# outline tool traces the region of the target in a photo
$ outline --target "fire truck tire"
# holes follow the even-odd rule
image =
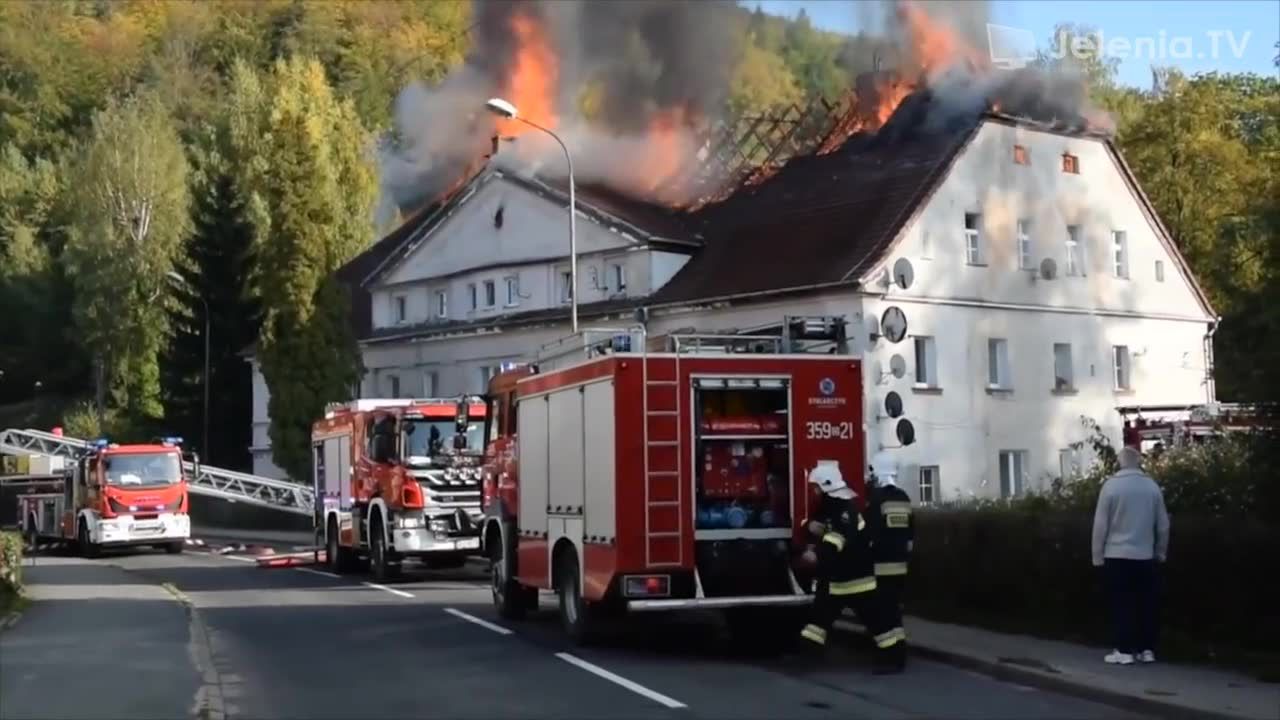
[[[164,548],[167,554],[180,554],[184,552],[185,544],[182,540],[165,544]]]
[[[384,582],[398,577],[400,568],[399,564],[394,562],[391,556],[391,552],[386,546],[385,535],[380,515],[375,515],[370,525],[370,568],[375,581]]]
[[[351,549],[342,547],[339,543],[339,533],[336,519],[331,519],[327,525],[326,540],[326,561],[331,571],[338,574],[347,573],[353,571],[355,564],[354,554]]]
[[[599,609],[589,604],[583,597],[579,574],[579,563],[576,551],[567,548],[559,554],[557,591],[559,599],[559,612],[562,626],[572,642],[580,646],[591,645],[598,641],[600,633],[601,613]]]
[[[495,608],[501,618],[515,620],[523,619],[529,610],[536,609],[538,597],[536,588],[529,588],[522,585],[515,579],[514,566],[506,561],[507,558],[514,558],[513,543],[504,544],[499,537],[489,544],[491,587],[491,591]]]
[[[77,548],[81,556],[88,558],[93,558],[98,557],[101,553],[101,546],[97,543],[91,543],[87,522],[82,519],[78,522],[77,543]]]

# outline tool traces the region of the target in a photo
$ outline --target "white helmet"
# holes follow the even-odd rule
[[[818,486],[822,492],[833,497],[844,499],[851,499],[857,495],[845,482],[838,466],[838,461],[830,460],[819,460],[815,468],[809,472],[807,478],[808,482]]]
[[[898,466],[895,458],[887,452],[879,452],[873,458],[871,464],[871,471],[875,476],[877,481],[881,484],[895,485],[898,473]]]

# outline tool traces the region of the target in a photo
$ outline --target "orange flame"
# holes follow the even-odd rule
[[[683,107],[678,106],[657,111],[650,120],[646,133],[646,151],[638,170],[647,194],[659,194],[660,188],[675,180],[684,167],[686,148],[682,147],[681,132],[685,126],[686,113]]]
[[[518,44],[514,65],[503,91],[504,97],[515,105],[521,118],[549,129],[555,129],[558,122],[555,104],[559,65],[544,28],[532,17],[517,13],[511,17],[511,28]],[[515,120],[499,120],[498,131],[507,136],[518,136],[530,130],[529,126]]]

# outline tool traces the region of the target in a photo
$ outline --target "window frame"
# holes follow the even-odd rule
[[[437,290],[435,293],[435,303],[436,311],[435,316],[439,319],[446,319],[448,316],[448,294],[446,290]]]
[[[573,302],[573,283],[571,270],[561,270],[558,274],[560,287],[559,292],[560,304],[567,304]]]
[[[407,322],[408,318],[408,299],[406,295],[402,294],[397,294],[392,296],[392,309],[393,319],[395,324],[403,324]]]
[[[1016,220],[1016,235],[1015,240],[1018,259],[1018,267],[1022,270],[1034,270],[1035,266],[1032,256],[1032,246],[1031,235],[1032,221],[1029,217]]]
[[[973,266],[985,266],[985,259],[983,251],[983,241],[981,229],[982,225],[982,214],[975,212],[965,212],[963,220],[964,224],[965,252],[966,264]],[[970,227],[970,218],[973,218],[973,227]]]
[[[474,312],[474,311],[478,310],[479,296],[478,288],[476,282],[468,283],[468,291],[470,299],[470,310]]]
[[[492,308],[496,306],[497,297],[496,290],[496,281],[494,280],[490,279],[483,282],[484,290],[485,308]]]
[[[1071,343],[1062,343],[1054,342],[1052,350],[1054,382],[1053,383],[1053,392],[1075,392],[1074,366],[1074,350]],[[1065,384],[1060,384],[1059,380],[1063,378],[1064,374],[1060,373],[1059,362],[1059,348],[1066,347]]]
[[[1029,153],[1028,148],[1024,145],[1018,144],[1013,144],[1013,160],[1015,164],[1026,166],[1030,166]]]
[[[940,490],[940,465],[924,465],[919,467],[917,481],[917,502],[921,505],[932,505],[940,502],[941,495]],[[929,499],[925,498],[924,490],[927,486],[929,490]],[[931,475],[929,482],[925,482],[926,475]]]
[[[937,346],[935,336],[917,335],[913,337],[913,349],[915,357],[915,381],[914,386],[919,389],[936,389],[940,387],[937,365]],[[922,345],[924,358],[922,363]]]
[[[1067,224],[1067,239],[1065,244],[1066,252],[1066,275],[1070,277],[1081,277],[1085,275],[1084,269],[1085,265],[1083,231],[1082,226],[1075,224]]]
[[[1009,342],[1007,338],[988,338],[987,348],[988,362],[988,388],[998,390],[1012,390],[1011,371],[1009,356]]]
[[[627,288],[626,266],[622,263],[614,263],[610,266],[612,279],[614,285],[613,292],[624,292]]]
[[[1117,392],[1127,392],[1132,390],[1132,354],[1127,345],[1112,345],[1112,371],[1113,389]]]
[[[516,275],[509,275],[504,278],[506,290],[506,307],[515,307],[519,305],[519,277]]]
[[[1069,174],[1080,174],[1079,156],[1065,151],[1062,155],[1062,172]]]
[[[1127,232],[1123,230],[1111,230],[1112,244],[1111,248],[1112,256],[1112,267],[1113,275],[1118,279],[1129,279],[1129,257],[1127,239]]]
[[[1027,478],[1027,473],[1029,462],[1029,451],[1024,449],[1006,449],[998,451],[998,470],[1000,494],[1001,499],[1012,499],[1024,496],[1026,492]],[[1006,488],[1006,478],[1010,487]]]

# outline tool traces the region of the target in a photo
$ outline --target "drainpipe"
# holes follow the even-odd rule
[[[1207,403],[1211,405],[1216,401],[1216,387],[1214,379],[1214,352],[1213,341],[1223,317],[1217,315],[1205,337],[1204,357],[1205,365],[1205,381],[1207,397]]]

